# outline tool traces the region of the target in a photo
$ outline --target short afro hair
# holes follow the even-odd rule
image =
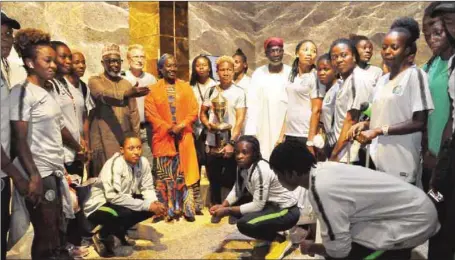
[[[234,59],[232,57],[225,55],[224,55],[220,57],[216,60],[216,64],[217,70],[220,65],[221,64],[225,62],[227,62],[231,64],[233,67],[235,62]]]
[[[304,174],[309,174],[310,170],[314,167],[317,162],[315,157],[309,151],[304,143],[297,141],[286,141],[276,146],[272,153],[270,157],[270,166],[278,175],[283,174],[293,174],[293,172],[300,176]]]

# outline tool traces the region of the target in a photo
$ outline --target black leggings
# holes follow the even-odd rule
[[[267,203],[263,209],[258,212],[248,213],[244,215],[238,220],[237,225],[238,230],[243,234],[253,238],[273,242],[277,236],[279,231],[285,231],[290,229],[296,225],[300,216],[300,211],[296,205],[289,208],[283,209],[279,208],[278,206]]]
[[[236,176],[236,171],[237,165],[234,156],[226,159],[218,155],[207,154],[207,164],[206,166],[207,174],[210,184],[210,200],[212,205],[220,204],[222,203],[221,190],[221,186],[230,189],[234,186]]]
[[[110,235],[114,235],[120,238],[124,237],[127,230],[136,224],[145,220],[152,217],[154,213],[146,211],[135,211],[122,206],[115,205],[107,203],[101,207],[89,216],[88,219],[93,225],[102,225],[102,226],[99,232],[101,238],[106,238]]]
[[[62,180],[54,175],[50,175],[42,179],[43,191],[41,202],[36,208],[27,200],[25,200],[27,209],[30,215],[30,219],[34,229],[34,236],[31,249],[31,253],[32,259],[48,259],[52,257],[58,256],[60,250],[63,245],[63,240],[65,228],[60,187]]]
[[[6,259],[7,249],[7,234],[9,230],[10,222],[10,205],[11,191],[10,178],[8,177],[5,177],[1,178],[1,259]]]

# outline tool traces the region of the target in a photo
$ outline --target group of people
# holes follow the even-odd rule
[[[32,259],[69,259],[86,254],[83,237],[89,237],[97,251],[102,257],[128,255],[125,249],[136,243],[126,235],[129,228],[146,219],[171,221],[183,218],[191,223],[204,212],[200,189],[201,172],[204,165],[209,181],[211,222],[216,223],[226,216],[244,234],[257,239],[253,257],[279,259],[293,244],[282,232],[296,227],[304,208],[313,210],[319,220],[323,245],[300,240],[302,253],[325,255],[329,259],[410,259],[411,249],[430,239],[429,259],[451,259],[455,249],[449,242],[454,229],[455,175],[454,157],[455,43],[455,2],[433,2],[425,10],[421,29],[434,55],[421,70],[414,63],[420,31],[418,22],[411,18],[399,18],[393,22],[382,43],[383,68],[370,65],[374,45],[366,36],[354,35],[333,41],[327,53],[318,56],[317,45],[309,39],[297,43],[292,67],[283,63],[284,40],[275,36],[264,41],[264,51],[269,63],[256,69],[249,78],[247,57],[240,48],[231,56],[222,56],[217,59],[214,72],[209,56],[199,55],[193,59],[189,83],[177,78],[178,63],[172,54],[163,54],[158,61],[158,79],[143,70],[146,58],[143,46],[135,44],[128,47],[127,56],[129,70],[122,72],[122,56],[118,44],[106,44],[102,51],[103,72],[90,78],[87,84],[82,81],[86,66],[84,54],[59,41],[52,41],[48,33],[33,28],[21,29],[19,23],[2,12],[1,142],[2,148],[2,259],[6,258],[7,234],[9,229],[9,243],[14,244],[27,230],[29,220],[34,228]],[[8,57],[13,45],[22,61],[27,77],[20,83],[12,87]],[[10,226],[11,180],[14,187]],[[222,192],[223,188],[231,191],[226,195]]]

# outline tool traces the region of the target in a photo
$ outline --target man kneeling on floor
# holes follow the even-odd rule
[[[126,231],[132,226],[153,216],[160,216],[164,215],[166,211],[164,205],[158,202],[154,187],[154,181],[151,172],[150,165],[146,158],[141,156],[142,152],[142,146],[141,139],[131,134],[127,134],[120,149],[120,153],[117,153],[104,164],[99,176],[99,182],[92,187],[91,195],[89,199],[85,204],[84,211],[90,221],[94,226],[101,225],[101,229],[93,236],[93,240],[95,248],[99,255],[104,257],[109,256],[121,256],[122,250],[115,249],[115,236],[119,239],[122,246],[130,246],[134,245],[134,241],[126,238]]]
[[[235,157],[238,165],[236,183],[224,202],[210,208],[210,213],[213,217],[221,219],[223,216],[232,215],[240,217],[237,223],[238,230],[243,234],[259,240],[253,251],[253,258],[281,259],[292,244],[286,237],[278,233],[280,231],[285,231],[290,229],[296,225],[300,216],[300,212],[297,206],[297,200],[292,193],[284,188],[279,182],[276,176],[270,168],[268,162],[263,159],[260,152],[260,148],[258,140],[252,136],[243,136],[236,142],[235,149]],[[241,194],[247,191],[253,196],[253,201],[239,206],[232,206],[241,199]]]
[[[411,259],[411,250],[415,247],[421,245],[437,232],[440,228],[435,207],[429,197],[420,189],[387,173],[372,170],[362,167],[333,162],[321,162],[316,164],[316,161],[305,145],[295,142],[286,142],[276,146],[270,157],[270,165],[278,177],[283,186],[293,191],[298,185],[309,190],[310,202],[318,218],[321,228],[322,244],[315,244],[309,241],[302,242],[300,247],[303,254],[316,254],[324,256],[328,259]]]

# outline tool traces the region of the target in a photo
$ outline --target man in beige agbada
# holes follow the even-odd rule
[[[91,175],[97,176],[105,162],[116,153],[120,151],[120,144],[122,143],[125,133],[132,132],[139,137],[140,125],[140,121],[137,104],[135,98],[147,95],[150,90],[146,87],[134,87],[126,80],[120,76],[122,59],[121,58],[119,45],[114,44],[106,44],[103,49],[101,62],[104,68],[104,72],[99,75],[91,77],[88,82],[88,86],[96,105],[93,111],[93,117],[90,127],[90,148],[93,152],[92,157],[92,162]]]

